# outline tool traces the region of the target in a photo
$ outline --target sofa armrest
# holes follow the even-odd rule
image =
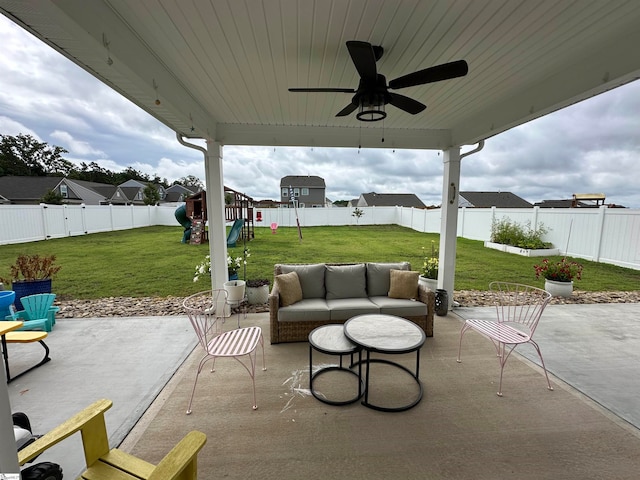
[[[433,324],[435,312],[435,293],[422,284],[418,284],[418,300],[423,303],[427,305],[427,330],[425,333],[429,336],[433,336]]]

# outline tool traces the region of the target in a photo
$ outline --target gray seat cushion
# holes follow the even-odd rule
[[[390,270],[409,270],[411,265],[407,262],[403,262],[399,263],[366,263],[367,287],[368,296],[372,297],[377,296],[387,296],[390,288]]]
[[[319,264],[298,265],[288,264],[283,264],[279,266],[282,273],[289,273],[295,271],[299,278],[304,299],[325,298],[326,293],[325,288],[325,264]]]
[[[345,321],[356,315],[378,313],[380,312],[379,307],[375,304],[365,297],[365,298],[328,299],[326,301],[330,311],[330,319],[333,321]]]
[[[280,307],[278,310],[278,321],[285,321],[289,322],[298,321],[328,321],[331,319],[329,309],[326,300],[322,299],[303,299],[303,300],[286,307]]]
[[[386,296],[369,297],[369,300],[377,306],[381,314],[395,315],[403,317],[406,316],[423,316],[427,314],[427,305],[421,302],[413,300],[390,298]]]
[[[336,299],[367,298],[366,279],[366,267],[364,263],[363,264],[335,266],[329,265],[326,266],[325,278],[326,296],[326,300]]]

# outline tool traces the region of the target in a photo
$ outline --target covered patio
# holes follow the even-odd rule
[[[460,164],[463,157],[482,147],[485,140],[518,125],[639,78],[640,57],[627,53],[640,41],[640,3],[630,0],[579,2],[548,0],[537,2],[472,1],[392,2],[355,0],[326,3],[298,0],[228,2],[215,0],[169,2],[160,0],[121,1],[107,0],[76,0],[29,2],[0,0],[1,12],[174,130],[180,142],[204,138],[207,148],[201,147],[205,163],[211,245],[225,245],[223,145],[246,145],[433,149],[443,151],[442,216],[439,287],[453,292]],[[401,89],[403,94],[428,106],[416,116],[388,104],[384,121],[359,122],[354,114],[335,117],[353,100],[342,92],[292,93],[289,87],[356,89],[360,78],[345,45],[351,39],[383,47],[384,53],[375,66],[389,81],[425,68],[465,59],[469,71],[465,76]],[[8,401],[0,394],[0,451],[9,452]],[[224,247],[213,250],[212,286],[220,286],[226,279]],[[0,458],[3,466],[13,460]]]

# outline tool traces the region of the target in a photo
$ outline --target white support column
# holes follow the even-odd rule
[[[448,294],[449,308],[453,303],[453,293],[455,276],[457,229],[459,194],[460,166],[460,150],[457,146],[443,152],[443,160],[444,166],[442,196],[441,219],[439,261],[438,288],[446,290]]]
[[[13,427],[12,414],[6,378],[4,360],[0,360],[0,459],[0,474],[3,473],[7,474],[11,473],[16,474],[19,472],[17,457],[16,443],[13,431]]]
[[[209,244],[212,270],[211,280],[213,289],[221,289],[228,278],[226,260],[227,256],[225,211],[223,169],[223,148],[220,143],[213,141],[207,141],[207,154],[205,160],[205,177]]]

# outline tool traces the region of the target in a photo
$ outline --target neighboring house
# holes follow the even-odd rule
[[[605,205],[605,201],[606,197],[605,194],[600,193],[596,194],[573,194],[573,199],[547,200],[535,203],[534,205],[543,208],[598,208],[601,206]],[[606,204],[610,208],[626,208],[624,206],[613,204]]]
[[[425,204],[414,194],[382,194],[374,192],[361,194],[357,202],[357,207],[386,206],[396,206],[422,208],[426,208]]]
[[[459,195],[459,207],[482,208],[490,208],[495,206],[497,208],[530,208],[534,207],[531,203],[516,195],[510,192],[479,192],[461,191]]]
[[[286,204],[291,202],[291,196],[290,189],[293,190],[293,195],[299,207],[316,208],[325,206],[325,196],[326,186],[323,178],[316,176],[286,176],[281,179],[280,185],[281,191],[281,203]]]
[[[138,204],[144,204],[144,190],[147,186],[149,184],[131,179],[119,185],[119,186],[125,194],[129,203]],[[161,184],[151,184],[158,190],[160,197],[160,202],[165,202],[166,190]]]
[[[164,202],[182,202],[188,197],[198,192],[196,190],[192,190],[180,184],[177,184],[165,189],[165,195]]]
[[[96,205],[109,203],[109,197],[116,192],[117,186],[77,180],[60,177],[16,176],[1,176],[0,181],[0,202],[7,204],[39,204],[46,193],[52,191],[62,196],[65,203],[74,204]]]
[[[101,183],[70,179],[62,177],[16,176],[1,176],[0,181],[0,203],[7,204],[39,204],[46,193],[52,191],[62,196],[64,203],[71,204],[100,205],[108,204],[121,205],[137,204],[144,205],[144,196],[143,192],[145,185],[138,182],[142,187],[133,185],[124,187]]]

